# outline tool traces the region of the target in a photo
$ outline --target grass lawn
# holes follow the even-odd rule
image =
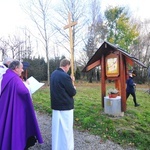
[[[77,130],[87,131],[93,134],[98,135],[104,140],[108,139],[117,143],[124,147],[135,147],[140,150],[150,150],[150,94],[144,92],[144,88],[148,86],[142,85],[137,85],[136,96],[137,96],[137,100],[140,105],[139,107],[134,107],[133,101],[131,95],[127,101],[127,109],[123,117],[112,117],[105,114],[101,104],[101,94],[100,83],[95,83],[91,84],[87,83],[76,83],[77,93],[75,97],[74,96],[75,101],[74,120],[74,128],[79,129]],[[33,94],[33,100],[35,108],[40,111],[51,114],[50,101],[50,94],[49,87],[44,87]],[[109,86],[112,87],[111,83]]]

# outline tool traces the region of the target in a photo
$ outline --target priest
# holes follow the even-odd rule
[[[5,74],[4,74],[1,82],[0,109],[0,150],[26,150],[31,146],[32,146],[38,141],[39,143],[43,143],[42,137],[39,128],[35,114],[34,108],[32,102],[29,91],[24,84],[21,79],[20,76],[23,70],[23,64],[18,61],[14,61],[9,65],[9,69],[7,69]]]

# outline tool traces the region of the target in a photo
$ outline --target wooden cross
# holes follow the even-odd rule
[[[64,29],[70,28],[69,29],[70,42],[70,46],[71,58],[71,75],[74,79],[74,58],[73,45],[73,41],[72,30],[72,26],[74,26],[78,23],[76,22],[71,22],[71,13],[68,14],[68,18],[69,24],[65,26],[64,25]]]

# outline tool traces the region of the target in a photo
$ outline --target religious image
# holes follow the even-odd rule
[[[117,67],[117,58],[109,58],[107,61],[107,69],[108,73],[116,73],[118,68]]]

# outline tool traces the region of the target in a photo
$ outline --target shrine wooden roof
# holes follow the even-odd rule
[[[102,45],[100,47],[91,58],[87,63],[85,67],[84,67],[82,71],[85,72],[89,71],[99,65],[101,65],[100,61],[102,56],[104,56],[102,55],[106,56],[115,51],[119,51],[120,52],[125,56],[126,62],[130,64],[132,67],[134,63],[134,62],[141,66],[145,68],[147,68],[147,66],[146,66],[136,58],[129,54],[128,52],[121,48],[106,41],[104,41]]]

